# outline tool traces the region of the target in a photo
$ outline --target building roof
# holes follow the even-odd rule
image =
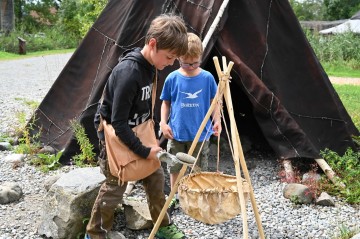
[[[341,34],[347,32],[351,32],[355,33],[360,34],[360,11],[359,11],[348,20],[336,26],[323,30],[319,31],[321,35],[322,34]]]

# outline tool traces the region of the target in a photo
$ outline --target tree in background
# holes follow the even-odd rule
[[[23,17],[24,15],[23,10],[26,3],[26,1],[24,0],[14,0],[14,10],[16,26],[20,26],[23,21]]]
[[[300,21],[323,20],[323,16],[325,11],[325,7],[323,4],[323,0],[305,0],[301,1],[295,0],[291,0],[289,1],[293,9],[295,14],[297,17],[299,21]]]
[[[16,29],[30,33],[41,31],[51,26],[60,27],[62,31],[81,38],[85,35],[91,26],[97,18],[107,3],[107,0],[10,0],[6,1],[5,0],[1,1],[3,6],[6,2],[13,2],[14,8],[15,21]]]
[[[44,0],[40,1],[34,0],[14,0],[15,4],[16,26],[17,29],[22,30],[26,32],[31,33],[42,31],[50,26],[54,26],[58,21],[58,16],[57,12],[59,8],[58,2],[53,0]]]
[[[4,37],[0,38],[1,51],[16,53],[18,49],[16,38],[19,36],[26,40],[27,52],[55,49],[63,49],[76,48],[79,44],[92,25],[98,17],[107,3],[107,0],[0,0],[0,7],[9,2],[15,3],[12,11],[15,18],[15,30],[10,32]],[[3,20],[3,12],[1,7],[0,24],[7,22]]]
[[[14,7],[14,1],[12,0],[1,0],[0,3],[0,30],[1,32],[5,32],[7,34],[12,31],[15,27]]]
[[[358,11],[360,10],[360,0],[289,0],[290,3],[293,9],[295,14],[300,21],[323,20],[331,21],[334,20],[348,19]]]
[[[82,26],[80,30],[82,36],[84,36],[85,35],[96,20],[106,5],[108,1],[109,0],[82,0],[83,8],[85,10],[84,14],[80,17],[79,18],[81,25]]]
[[[329,20],[333,20],[346,19],[350,18],[353,15],[358,11],[360,10],[360,4],[359,0],[324,0],[324,4],[326,7],[325,17]]]
[[[59,16],[59,25],[63,30],[65,32],[70,33],[77,37],[79,39],[81,39],[80,29],[82,27],[78,17],[78,12],[82,12],[83,11],[81,8],[79,1],[73,0],[63,0],[61,3],[58,14]]]
[[[107,0],[83,0],[79,1],[75,0],[62,0],[59,11],[60,24],[61,24],[67,32],[70,32],[76,35],[80,38],[83,38],[97,18],[107,3]]]

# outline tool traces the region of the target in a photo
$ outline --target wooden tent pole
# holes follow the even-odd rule
[[[315,159],[315,160],[327,176],[334,184],[334,185],[338,186],[342,188],[344,188],[346,187],[344,183],[341,182],[339,178],[332,169],[327,163],[324,159],[320,158],[319,159]]]
[[[283,160],[283,165],[285,173],[285,176],[286,182],[290,183],[294,183],[296,182],[295,177],[295,172],[293,170],[292,164],[290,160],[286,159],[287,160]]]
[[[234,151],[233,158],[235,168],[237,183],[238,193],[240,204],[240,208],[242,213],[243,229],[243,238],[246,239],[248,238],[248,223],[246,211],[246,206],[243,187],[240,168],[238,160],[239,158],[239,149],[237,144],[236,135],[234,131],[236,123],[233,116],[234,116],[233,108],[231,98],[228,93],[229,91],[229,73],[234,63],[230,61],[229,66],[226,66],[226,63],[223,57],[224,72],[219,76],[220,80],[225,82],[225,90],[224,94],[226,105],[228,109],[230,120],[231,139]],[[219,63],[217,57],[214,57],[213,59],[217,69],[220,68]]]
[[[251,202],[258,228],[259,233],[259,237],[262,239],[265,239],[265,237],[262,225],[261,219],[257,206],[255,197],[252,186],[251,181],[249,174],[244,157],[239,135],[238,136],[238,131],[236,126],[235,124],[236,129],[235,132],[237,136],[236,138],[237,140],[238,147],[240,150],[239,156],[240,154],[240,164],[244,174],[245,179],[249,185],[250,193],[250,198]]]
[[[202,42],[202,43],[204,50],[205,50],[208,43],[216,28],[223,14],[225,9],[227,6],[229,2],[229,0],[225,0],[220,7],[218,13],[210,27],[207,33]]]
[[[231,126],[231,131],[232,139],[234,146],[234,154],[237,150],[237,156],[234,157],[234,161],[238,182],[239,189],[242,185],[239,187],[240,184],[239,182],[241,177],[238,159],[240,158],[240,163],[244,173],[245,178],[249,185],[250,193],[250,197],[255,217],[258,227],[259,235],[261,239],[264,239],[265,237],[263,229],[259,212],[256,204],[255,195],[254,195],[250,177],[246,164],[240,140],[240,136],[239,136],[234,115],[229,83],[230,73],[233,64],[234,63],[230,62],[228,67],[225,67],[226,63],[225,56],[222,60],[225,69],[227,69],[226,74],[226,79],[227,77],[225,88],[224,96],[230,120]],[[214,57],[214,61],[216,69],[220,68],[217,58]]]

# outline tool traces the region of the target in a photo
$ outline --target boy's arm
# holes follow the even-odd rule
[[[117,68],[112,73],[110,77],[114,78],[108,86],[113,88],[109,91],[113,94],[111,101],[112,101],[111,116],[111,123],[118,138],[136,154],[144,158],[148,157],[152,149],[142,144],[138,137],[133,132],[129,125],[129,117],[131,109],[136,102],[136,97],[139,93],[137,83],[137,79],[141,78],[142,76],[139,71],[133,68],[129,67],[124,63],[122,64],[117,66]]]
[[[213,123],[214,136],[219,136],[221,132],[222,128],[221,123],[221,118],[220,107],[222,107],[218,104],[216,104],[214,109],[212,113]],[[211,103],[213,102],[213,99],[212,98]]]
[[[167,123],[169,117],[170,111],[170,101],[164,100],[163,101],[161,107],[161,116],[160,127],[163,134],[166,139],[173,139],[173,135],[172,131],[170,127]]]

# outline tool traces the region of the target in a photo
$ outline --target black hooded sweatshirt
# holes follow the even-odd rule
[[[144,122],[151,117],[151,105],[152,87],[156,69],[144,57],[141,53],[141,48],[136,48],[127,51],[119,58],[119,62],[112,71],[104,90],[103,102],[95,117],[95,128],[99,123],[99,112],[105,121],[112,124],[116,134],[130,149],[143,158],[147,158],[151,148],[144,146],[130,129]]]

